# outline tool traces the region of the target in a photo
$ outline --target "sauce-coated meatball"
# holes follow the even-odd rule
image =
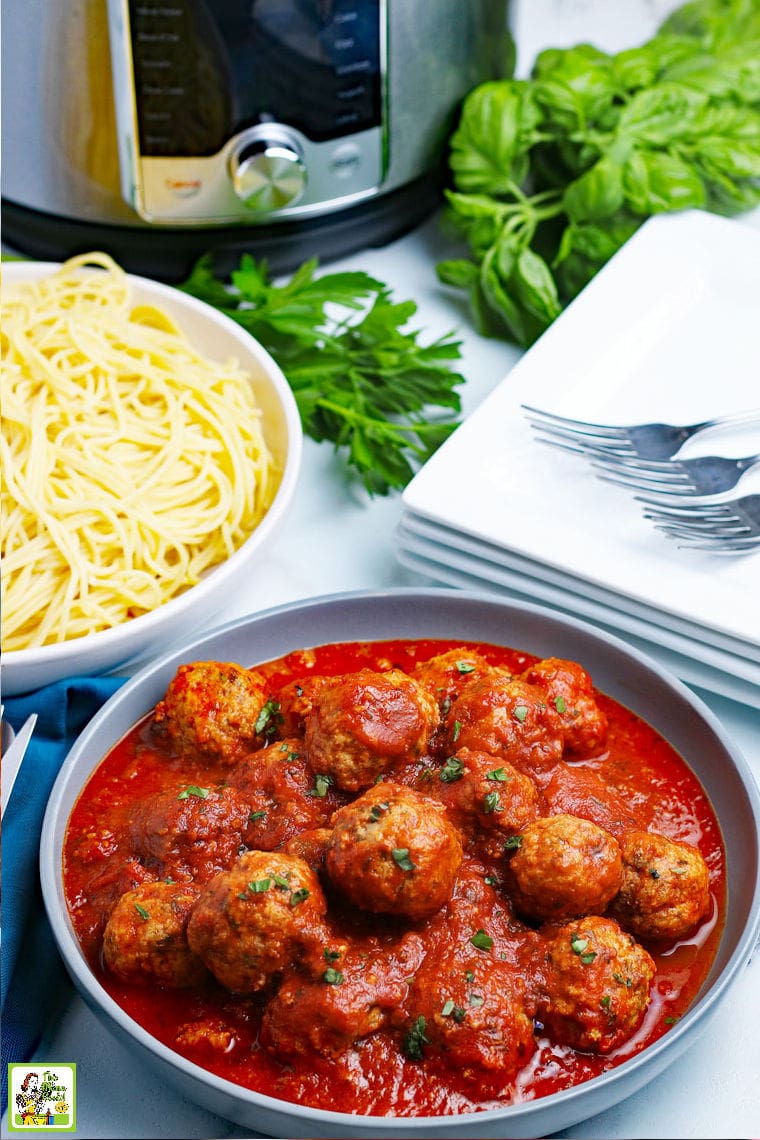
[[[606,782],[597,771],[574,764],[569,764],[562,761],[552,771],[550,780],[543,788],[543,796],[549,814],[571,814],[593,821],[618,839],[628,831],[639,826],[634,814],[620,793]]]
[[[413,677],[434,697],[445,716],[451,703],[469,683],[490,676],[511,676],[505,668],[490,665],[484,657],[478,652],[459,647],[434,656],[417,664],[413,672]]]
[[[661,835],[639,830],[630,832],[621,839],[623,858],[623,879],[620,891],[609,910],[623,927],[641,939],[675,939],[688,934],[710,910],[709,870],[700,852],[689,844],[674,841]]]
[[[402,915],[417,921],[433,913],[449,898],[462,856],[460,837],[439,803],[404,786],[390,782],[380,782],[334,814],[332,835],[327,848],[326,865],[331,879],[355,905],[365,910]]]
[[[250,847],[263,850],[274,850],[282,847],[293,837],[305,829],[313,829],[326,824],[333,812],[344,800],[337,795],[326,778],[321,778],[312,770],[300,739],[288,736],[250,754],[229,771],[228,780],[241,794],[251,808],[246,840]]]
[[[191,916],[187,930],[188,942],[221,984],[236,993],[247,994],[262,990],[281,972],[303,957],[321,951],[326,937],[322,921],[327,906],[316,875],[302,859],[280,853],[252,851],[242,855],[231,869],[220,873],[203,889]]]
[[[280,734],[284,737],[302,737],[305,730],[305,724],[313,706],[314,695],[325,678],[315,675],[287,682],[275,693],[275,700],[279,706],[280,726]]]
[[[200,958],[189,947],[186,935],[188,919],[200,890],[190,883],[153,882],[144,884],[123,894],[111,912],[104,931],[103,948],[104,961],[110,972],[124,981],[163,985],[175,988],[187,988],[201,984],[207,976],[206,968]]]
[[[446,806],[452,820],[487,857],[496,858],[503,854],[505,843],[538,815],[538,792],[533,781],[506,761],[489,753],[461,747],[442,767],[434,784],[435,794]]]
[[[597,702],[591,677],[577,662],[553,657],[539,661],[524,671],[521,677],[529,683],[542,688],[560,715],[566,751],[582,755],[595,754],[604,748],[608,731],[607,717]]]
[[[368,787],[393,763],[417,756],[424,752],[439,721],[438,707],[433,698],[409,676],[397,670],[379,673],[366,668],[354,673],[325,679],[315,692],[311,711],[305,722],[305,743],[313,770],[331,777],[339,789],[355,792]]]
[[[301,1056],[310,1051],[327,1056],[335,1056],[345,1052],[363,1038],[383,1027],[405,999],[411,977],[424,957],[423,941],[417,934],[410,932],[390,948],[362,944],[361,948],[349,945],[340,953],[327,947],[324,953],[323,971],[316,980],[295,974],[286,978],[275,996],[267,1005],[262,1024],[262,1043],[268,1051],[284,1059]]]
[[[180,665],[162,700],[156,704],[153,723],[157,731],[166,734],[177,752],[232,764],[257,738],[257,722],[267,699],[263,683],[257,674],[234,663],[201,661]]]
[[[414,1050],[414,1042],[424,1037],[423,1054],[428,1057],[437,1053],[464,1078],[474,1082],[489,1095],[496,1095],[517,1073],[529,1059],[536,1047],[532,1019],[526,1007],[524,983],[513,964],[473,950],[466,941],[460,954],[449,947],[445,955],[429,953],[413,981],[410,997],[410,1034],[406,1039],[406,1051]]]
[[[519,769],[532,775],[552,768],[561,759],[564,735],[559,714],[542,689],[521,680],[495,676],[471,683],[452,704],[445,720],[445,741],[450,753],[461,747],[488,752],[503,757]]]
[[[517,912],[534,920],[560,920],[580,915],[603,913],[620,888],[623,876],[620,846],[612,835],[591,821],[568,814],[541,817],[526,825],[519,838],[520,844],[508,863],[512,898]]]
[[[651,998],[651,986],[655,973],[655,964],[648,952],[608,917],[590,916],[555,927],[548,927],[540,939],[538,950],[533,952],[536,1016],[550,1039],[577,1049],[606,1054],[631,1036],[643,1018]]]
[[[148,866],[162,877],[189,878],[199,881],[206,881],[217,872],[230,866],[245,845],[250,809],[244,797],[232,787],[209,788],[198,785],[182,785],[155,794],[137,804],[131,824],[133,842]]]

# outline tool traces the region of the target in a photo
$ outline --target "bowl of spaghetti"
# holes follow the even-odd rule
[[[189,616],[198,628],[221,610],[234,585],[255,573],[255,561],[286,513],[297,483],[302,451],[302,430],[294,397],[280,368],[262,346],[231,319],[178,289],[124,272],[107,254],[89,252],[60,264],[17,261],[3,264],[2,572],[3,576],[2,649],[3,690],[9,694],[25,692],[72,675],[103,674],[165,646],[183,633]]]

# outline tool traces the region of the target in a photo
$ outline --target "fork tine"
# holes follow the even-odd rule
[[[644,515],[659,528],[681,537],[733,539],[751,537],[751,532],[745,527],[738,525],[727,527],[717,527],[713,524],[699,522],[687,524],[670,520],[663,520],[657,519],[650,515]]]
[[[630,489],[637,489],[645,491],[656,491],[664,496],[681,497],[691,489],[693,490],[693,485],[685,474],[680,476],[674,475],[669,478],[654,479],[646,478],[636,478],[633,474],[619,473],[613,474],[602,473],[598,476],[600,480]],[[615,471],[613,465],[607,468],[593,461],[591,466],[602,472]]]
[[[531,425],[536,433],[536,437],[544,442],[555,441],[573,445],[576,450],[580,453],[598,454],[604,456],[629,456],[635,459],[636,453],[632,446],[623,438],[602,437],[588,436],[556,427],[531,421]],[[602,442],[602,438],[609,438],[610,442]]]
[[[671,532],[666,527],[657,527],[657,529],[676,541],[681,549],[701,550],[721,554],[749,553],[760,548],[760,535],[734,539],[723,537],[705,538],[678,534]]]
[[[567,431],[596,435],[611,438],[626,438],[628,429],[624,426],[608,425],[574,419],[540,409],[523,403],[521,407],[529,414],[529,419],[538,417],[540,421],[549,425],[556,425],[563,428]]]
[[[669,502],[661,497],[648,495],[636,495],[634,500],[652,508],[667,511],[670,517],[676,516],[691,519],[699,517],[712,519],[716,521],[722,518],[735,517],[732,502],[711,502],[683,499],[678,503]]]
[[[729,518],[716,520],[711,518],[699,518],[689,519],[684,516],[672,516],[655,512],[644,512],[644,517],[656,524],[665,525],[684,534],[690,533],[728,536],[752,533],[739,519]]]

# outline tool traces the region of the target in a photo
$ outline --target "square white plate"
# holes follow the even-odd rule
[[[520,405],[527,403],[588,421],[623,423],[656,420],[687,423],[760,405],[760,233],[749,225],[698,211],[652,217],[619,251],[411,481],[402,496],[405,509],[572,577],[574,590],[598,598],[600,589],[728,638],[760,646],[760,552],[730,557],[680,548],[645,520],[631,492],[598,479],[586,459],[539,444]],[[760,452],[760,436],[743,438],[731,455]]]
[[[697,643],[683,643],[678,649],[662,638],[658,629],[629,615],[617,613],[589,598],[506,569],[493,570],[483,563],[465,557],[440,559],[435,544],[405,536],[398,542],[397,555],[401,564],[427,581],[467,590],[491,591],[511,599],[545,605],[560,613],[587,621],[597,628],[616,635],[669,670],[688,684],[757,709],[760,698],[760,688],[755,679],[746,679],[733,668],[727,670],[705,661]]]
[[[504,570],[517,573],[524,579],[535,579],[565,591],[588,596],[596,604],[632,617],[639,623],[655,627],[663,644],[683,640],[696,647],[706,662],[714,663],[717,668],[735,667],[735,663],[751,663],[752,675],[760,686],[760,645],[729,636],[699,623],[689,622],[668,612],[636,602],[627,596],[600,587],[593,589],[584,581],[539,561],[532,560],[408,511],[404,511],[398,530],[399,541],[403,543],[409,539],[427,543],[441,561],[467,559],[469,565],[477,564],[483,577],[497,576]]]

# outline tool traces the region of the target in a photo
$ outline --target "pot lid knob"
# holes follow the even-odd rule
[[[235,192],[247,207],[258,212],[269,213],[294,204],[301,198],[307,183],[307,171],[301,155],[294,145],[279,140],[260,138],[248,143],[231,156],[231,175]]]

